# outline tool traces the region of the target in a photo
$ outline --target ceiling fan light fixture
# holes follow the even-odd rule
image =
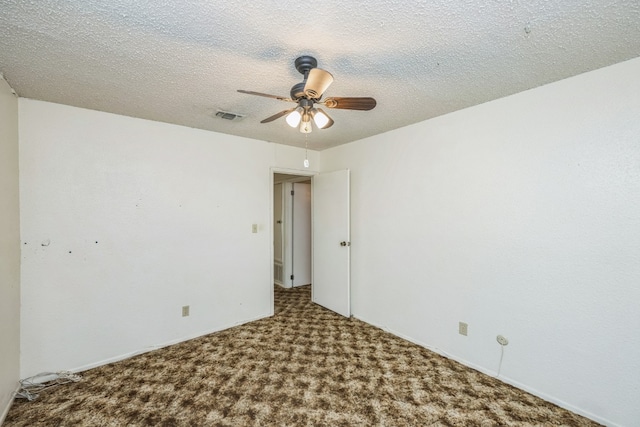
[[[293,128],[297,127],[300,123],[302,116],[303,109],[301,107],[297,107],[294,111],[287,115],[286,120],[287,124]]]
[[[315,123],[318,128],[323,129],[329,124],[330,120],[330,119],[324,112],[320,111],[315,108],[311,109],[311,114]]]
[[[305,115],[300,123],[299,129],[301,133],[311,133],[312,131],[312,125],[308,115]]]
[[[325,91],[331,84],[334,78],[328,71],[317,68],[317,60],[310,56],[301,56],[296,59],[294,63],[297,71],[304,75],[304,81],[293,86],[290,91],[290,98],[258,92],[243,90],[237,90],[241,93],[275,99],[281,101],[295,103],[296,106],[279,112],[260,121],[260,123],[269,123],[284,116],[289,127],[300,129],[299,131],[306,134],[312,132],[313,128],[312,121],[320,129],[327,129],[333,126],[334,120],[321,108],[314,108],[314,103],[330,109],[355,110],[367,111],[373,109],[376,105],[376,100],[371,97],[333,97],[322,100]]]

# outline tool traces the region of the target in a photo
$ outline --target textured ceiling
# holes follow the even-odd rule
[[[324,96],[373,96],[379,105],[371,112],[329,110],[336,123],[330,129],[315,131],[308,135],[309,148],[322,149],[366,137],[629,59],[640,56],[640,0],[537,0],[521,1],[449,0],[417,1],[391,0],[302,2],[289,0],[246,2],[143,0],[48,0],[34,1],[0,0],[0,72],[20,96],[303,147],[304,135],[287,126],[283,118],[264,125],[259,121],[294,104],[237,93],[236,88],[287,96],[292,85],[303,80],[292,64],[295,58],[305,53],[317,57],[319,67],[330,71],[336,79]],[[232,121],[214,117],[218,109],[240,114],[245,117]]]

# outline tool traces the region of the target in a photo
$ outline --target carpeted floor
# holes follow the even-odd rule
[[[82,381],[47,390],[35,401],[16,400],[5,422],[4,427],[33,426],[539,426],[543,425],[596,426],[593,422],[355,319],[346,319],[310,302],[310,286],[287,290],[276,286],[276,315],[271,317],[84,372]]]

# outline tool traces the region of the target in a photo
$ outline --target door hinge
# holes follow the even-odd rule
[[[292,280],[294,280],[294,275],[291,275],[290,278]]]
[[[291,190],[291,194],[293,197],[294,193],[294,190]]]

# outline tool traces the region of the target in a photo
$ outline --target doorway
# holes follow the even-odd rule
[[[311,178],[308,176],[273,173],[273,281],[277,285],[287,288],[307,285],[311,284],[312,269],[311,246]]]
[[[269,226],[272,244],[271,255],[271,274],[269,282],[271,299],[271,315],[274,315],[274,281],[279,273],[283,284],[287,279],[284,269],[278,272],[277,261],[286,262],[286,253],[278,251],[274,246],[277,240],[285,241],[277,239],[277,235],[284,236],[284,210],[275,212],[274,205],[283,201],[274,196],[275,185],[289,183],[310,183],[311,199],[310,221],[311,225],[311,256],[305,259],[311,266],[311,301],[346,317],[350,317],[350,245],[350,171],[347,169],[321,173],[307,173],[302,171],[277,169],[271,168],[270,173],[271,222]],[[279,187],[281,194],[285,197],[284,187]],[[276,256],[279,252],[280,258]]]

